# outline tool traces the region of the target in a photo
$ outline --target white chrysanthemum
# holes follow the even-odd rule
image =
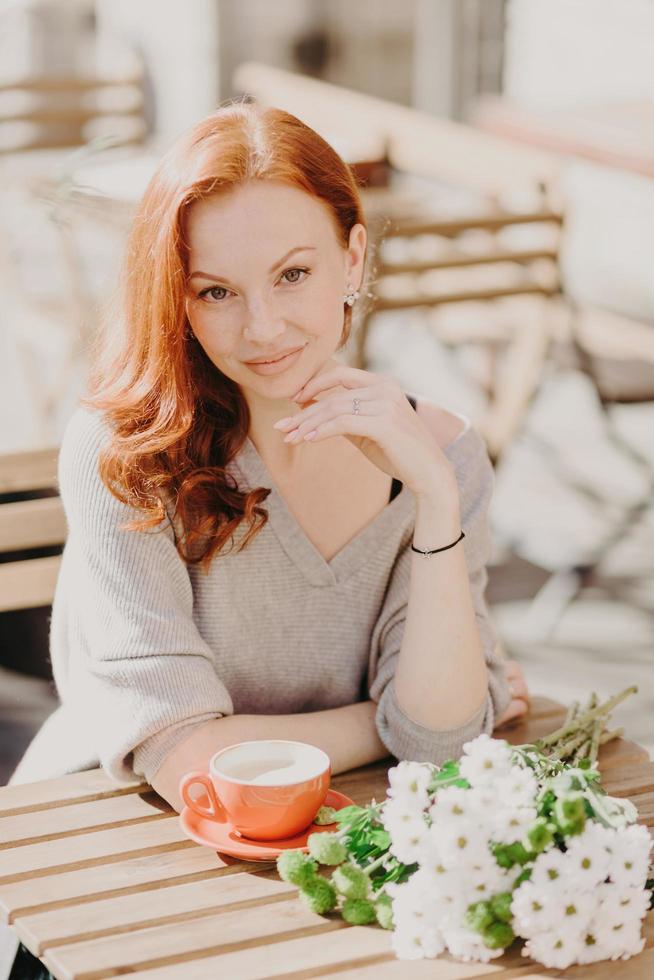
[[[529,956],[549,968],[564,969],[576,962],[579,954],[581,940],[578,935],[548,931],[539,932],[529,938],[522,951],[522,956]]]
[[[491,949],[485,945],[480,934],[461,925],[457,927],[451,927],[444,930],[444,938],[449,952],[454,956],[466,962],[474,961],[487,962],[502,955],[504,951],[503,949]]]
[[[487,790],[477,789],[468,789],[452,786],[438,790],[433,803],[427,812],[433,821],[443,823],[464,818],[482,824],[486,822],[488,812],[490,807],[496,805],[496,802]]]
[[[565,854],[556,848],[551,849],[539,854],[532,867],[531,882],[535,887],[547,890],[554,884],[561,884],[561,878],[565,879],[568,871],[568,866]]]
[[[522,840],[534,823],[537,817],[537,809],[532,807],[517,807],[513,808],[498,808],[489,815],[489,832],[493,841],[505,844],[510,844]]]
[[[434,958],[444,951],[445,943],[442,934],[435,926],[415,926],[411,928],[407,926],[395,927],[391,937],[391,946],[399,960],[412,960],[426,958]]]
[[[390,882],[385,885],[385,890],[392,897],[394,916],[396,911],[400,914],[407,912],[414,913],[419,920],[423,920],[431,890],[431,881],[429,875],[419,868],[407,881],[400,884],[396,882]]]
[[[402,799],[412,802],[414,810],[423,810],[429,802],[428,786],[435,772],[435,768],[429,764],[404,760],[388,771],[389,785],[387,796],[393,799]]]
[[[431,913],[434,921],[441,930],[450,927],[459,925],[464,922],[466,911],[470,903],[465,894],[465,876],[460,872],[446,872],[445,878],[438,877],[435,883],[435,887],[430,906]]]
[[[641,932],[641,924],[639,920],[625,924],[615,923],[606,928],[598,922],[595,927],[601,936],[602,945],[605,951],[605,958],[614,960],[621,959],[627,959],[640,953],[644,949],[646,941]]]
[[[532,770],[513,765],[507,775],[500,778],[494,786],[497,801],[501,801],[503,806],[514,807],[533,807],[539,787],[538,782]]]
[[[423,844],[428,832],[428,828],[423,817],[418,815],[407,821],[403,821],[391,830],[391,842],[389,850],[401,863],[409,865],[421,860],[424,851]]]
[[[652,842],[647,828],[640,825],[633,825],[613,832],[612,854],[609,872],[612,881],[622,887],[632,887],[643,888],[647,879],[650,853]]]
[[[403,825],[410,825],[417,819],[424,819],[422,810],[413,806],[412,801],[399,797],[385,802],[381,811],[381,821],[385,829],[392,835],[397,831],[401,830]]]
[[[554,903],[559,915],[559,929],[568,932],[579,933],[589,927],[591,921],[597,910],[599,903],[595,892],[586,892],[567,887],[563,889],[556,886],[551,886],[549,900]]]
[[[429,829],[430,845],[447,868],[458,867],[468,867],[483,862],[489,853],[488,840],[487,834],[473,821],[461,818],[459,820],[441,824],[433,824]]]
[[[555,928],[561,920],[561,911],[558,902],[547,889],[540,889],[530,881],[525,881],[514,891],[511,905],[511,909],[514,919],[514,932],[524,938],[529,939],[534,938]]]
[[[487,859],[467,869],[466,880],[466,894],[469,904],[479,901],[490,899],[494,895],[506,891],[511,891],[515,875],[510,875],[498,865],[493,856],[489,853]]]
[[[512,768],[512,750],[506,741],[492,738],[484,733],[463,745],[464,754],[460,760],[459,767],[460,774],[469,781],[472,787],[494,786],[498,780],[509,775]]]
[[[573,876],[575,885],[584,890],[594,889],[606,880],[611,864],[611,855],[605,846],[606,836],[602,834],[597,834],[594,829],[597,825],[588,822],[583,832],[568,839],[567,843],[568,847],[565,856],[568,874]]]
[[[610,948],[604,940],[603,936],[594,923],[591,923],[581,934],[579,938],[579,946],[577,956],[577,962],[580,964],[588,964],[605,960],[610,958]]]
[[[597,895],[600,905],[595,917],[607,925],[618,924],[626,925],[634,922],[638,922],[644,917],[648,910],[650,901],[650,892],[644,888],[630,887],[623,888],[611,883],[601,884],[597,890]]]

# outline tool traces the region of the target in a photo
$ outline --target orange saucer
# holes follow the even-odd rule
[[[309,835],[316,832],[334,831],[338,824],[320,825],[313,823],[303,832],[293,837],[275,841],[257,841],[242,837],[234,830],[230,821],[222,823],[199,815],[188,807],[184,807],[180,815],[180,825],[185,834],[193,841],[216,851],[246,860],[274,860],[283,849],[300,849],[308,853],[307,839]],[[336,811],[355,803],[350,798],[330,788],[323,805],[333,807]],[[208,800],[205,795],[197,798],[201,805],[208,806]]]

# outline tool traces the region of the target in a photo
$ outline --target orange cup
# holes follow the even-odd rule
[[[179,789],[184,803],[198,815],[221,822],[230,822],[239,834],[252,840],[267,841],[283,839],[299,834],[311,824],[325,799],[330,786],[331,766],[329,756],[316,746],[303,742],[272,739],[237,743],[220,750],[210,760],[209,771],[192,771],[181,778]],[[202,784],[208,796],[210,807],[205,807],[192,796],[189,789],[196,784]]]

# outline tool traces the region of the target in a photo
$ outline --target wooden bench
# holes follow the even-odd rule
[[[60,561],[59,554],[33,558],[23,553],[41,549],[60,550],[66,536],[66,524],[62,505],[56,493],[56,482],[58,449],[52,449],[0,455],[0,551],[6,559],[0,566],[0,612],[46,606],[52,602]]]

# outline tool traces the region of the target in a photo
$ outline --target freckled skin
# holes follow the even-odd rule
[[[357,288],[364,270],[365,231],[360,224],[353,227],[348,250],[341,245],[333,218],[327,206],[309,194],[293,186],[268,180],[252,181],[233,190],[192,204],[186,219],[186,236],[190,247],[189,273],[200,270],[220,278],[220,283],[204,278],[194,278],[188,285],[187,313],[195,336],[217,369],[243,387],[256,405],[257,395],[266,399],[289,399],[314,374],[333,365],[332,357],[339,344],[343,327],[343,295],[349,282]],[[304,344],[308,345],[292,369],[273,376],[257,376],[242,362]],[[272,274],[271,266],[298,245],[312,245],[316,251],[299,251]],[[310,275],[289,273],[289,269],[308,268]],[[214,292],[202,298],[197,294],[214,287]]]

